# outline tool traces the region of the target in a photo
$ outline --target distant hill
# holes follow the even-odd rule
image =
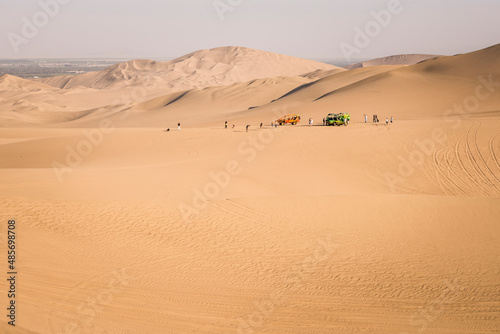
[[[91,72],[75,76],[62,76],[42,79],[41,82],[60,88],[66,88],[83,87],[99,89],[119,89],[126,86],[147,84],[164,87],[169,92],[173,92],[213,86],[220,86],[257,79],[280,76],[295,76],[319,70],[327,70],[341,69],[335,66],[315,61],[241,47],[223,47],[207,50],[200,50],[167,62],[159,62],[151,60],[134,60],[117,64],[99,72]]]
[[[500,87],[500,44],[479,51],[458,55],[427,58],[420,55],[382,58],[383,65],[364,66],[349,70],[318,62],[244,48],[230,47],[198,51],[168,62],[157,62],[150,60],[134,60],[114,65],[105,70],[69,77],[50,78],[36,81],[25,80],[12,76],[0,77],[0,121],[2,126],[22,126],[26,124],[69,126],[96,126],[102,118],[109,118],[120,127],[154,127],[160,124],[175,124],[181,122],[187,126],[203,126],[222,123],[227,120],[249,124],[275,119],[277,115],[295,113],[318,119],[331,112],[348,111],[354,119],[362,119],[363,114],[394,115],[395,119],[442,118],[454,105],[469,103],[480,85],[484,86],[480,92],[484,95]],[[495,93],[480,101],[469,113],[477,115],[499,115],[500,95]],[[413,65],[388,65],[397,62],[421,61]]]
[[[345,67],[347,69],[352,69],[372,66],[387,65],[413,65],[425,60],[442,57],[438,55],[418,54],[403,54],[401,55],[394,55],[392,56],[373,59],[350,65]]]
[[[30,80],[7,74],[5,74],[0,76],[0,91],[2,90],[7,91],[20,90],[24,92],[36,92],[42,90],[53,91],[57,89],[49,85],[43,83]]]

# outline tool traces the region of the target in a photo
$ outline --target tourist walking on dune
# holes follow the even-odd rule
[[[179,121],[178,125],[178,129],[180,132],[181,128],[181,124]]]
[[[226,120],[225,123],[225,129],[227,129],[228,122]]]
[[[386,125],[390,124],[389,123],[389,119],[390,118],[386,117]]]
[[[366,123],[367,123],[368,115],[364,114],[365,122]]]
[[[246,125],[246,132],[248,132],[249,126],[251,125]]]
[[[391,116],[390,122],[393,123],[393,116]]]
[[[260,127],[262,130],[263,124],[263,123],[260,123]]]

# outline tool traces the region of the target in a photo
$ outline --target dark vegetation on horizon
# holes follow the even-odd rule
[[[131,59],[62,59],[0,59],[0,75],[8,74],[27,79],[52,77],[62,75],[75,75],[95,71],[100,71],[112,65],[130,60]],[[355,59],[348,61],[341,59],[311,59],[318,61],[337,66],[342,67],[361,61],[360,59]],[[156,59],[159,61],[164,61],[172,59],[170,58],[166,59]]]
[[[28,79],[49,77],[61,75],[74,75],[94,71],[100,71],[121,61],[113,60],[63,59],[18,59],[14,60],[10,59],[0,59],[0,75],[7,74],[14,75],[19,77]]]

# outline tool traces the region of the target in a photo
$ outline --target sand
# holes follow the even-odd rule
[[[4,76],[0,96],[0,186],[1,220],[17,220],[18,286],[16,329],[1,322],[0,331],[8,333],[477,333],[499,332],[500,262],[498,247],[500,240],[500,94],[498,56],[500,45],[469,54],[433,59],[412,66],[386,65],[346,70],[317,66],[245,48],[243,54],[261,63],[304,66],[294,72],[252,72],[251,65],[225,83],[171,90],[162,83],[153,84],[142,96],[131,97],[140,74],[127,85],[117,80],[111,87],[83,86],[79,77],[77,87],[55,87],[55,82],[34,82]],[[239,59],[235,48],[195,53],[224,63],[245,63],[250,58]],[[349,111],[353,117],[348,127],[322,127],[321,120],[328,112]],[[300,112],[303,121],[297,125],[271,128],[270,121],[290,112]],[[2,284],[2,305],[7,305],[7,292]],[[7,236],[7,223],[0,225],[0,235]],[[146,73],[158,74],[142,62],[128,62],[146,66]],[[371,114],[379,114],[380,123],[371,123]],[[385,117],[394,116],[394,123],[385,126]],[[14,106],[20,100],[30,101],[31,105]],[[307,118],[314,117],[314,127],[307,126]],[[369,123],[364,124],[364,114],[369,114]],[[0,270],[7,273],[5,259]]]
[[[384,65],[414,65],[420,62],[431,59],[442,57],[438,55],[418,54],[400,54],[402,55],[397,55],[367,60],[362,62],[350,65],[345,67],[347,69],[352,69],[366,67]]]

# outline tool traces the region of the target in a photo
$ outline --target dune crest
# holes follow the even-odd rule
[[[17,316],[16,329],[0,322],[0,333],[175,333],[266,333],[270,334],[395,333],[499,333],[500,296],[500,224],[500,44],[487,49],[453,57],[443,57],[412,65],[380,65],[347,70],[290,57],[242,48],[223,48],[199,51],[166,63],[138,59],[115,65],[102,72],[32,82],[11,76],[0,76],[0,228],[4,255],[0,271],[11,272],[7,259],[9,220],[16,220]],[[352,122],[346,126],[322,126],[322,119],[330,112],[350,112]],[[271,123],[283,114],[299,113],[303,119],[298,124],[271,127]],[[443,116],[457,104],[467,112],[451,114],[453,122]],[[9,286],[4,283],[2,292],[6,311]],[[371,122],[371,114],[378,114],[381,123]],[[392,115],[395,122],[384,124]]]
[[[51,91],[56,91],[57,89],[50,85],[39,82],[37,82],[30,80],[7,74],[3,74],[5,75],[0,76],[0,92],[7,92],[7,91],[11,92],[15,90],[26,92],[34,92],[42,90]]]
[[[167,62],[158,62],[151,60],[133,60],[114,65],[102,71],[86,73],[72,77],[64,76],[49,78],[40,81],[59,88],[69,89],[79,86],[91,88],[114,90],[133,85],[152,85],[165,88],[170,93],[197,88],[203,88],[211,86],[219,86],[276,76],[295,76],[319,70],[329,70],[340,69],[335,66],[319,62],[263,51],[240,47],[221,47],[213,49],[197,51]]]
[[[377,58],[350,65],[345,67],[347,69],[353,69],[365,67],[384,65],[413,65],[426,60],[438,58],[443,56],[436,55],[420,54],[403,54],[399,55],[395,55],[386,57]]]
[[[378,65],[347,70],[312,61],[245,48],[229,47],[198,51],[168,62],[157,62],[150,60],[134,60],[114,65],[104,71],[79,75],[71,78],[57,77],[38,82],[7,76],[1,78],[0,87],[6,87],[0,93],[0,111],[10,112],[0,116],[5,125],[14,126],[33,123],[47,125],[93,127],[105,116],[116,120],[117,126],[136,126],[149,127],[181,121],[188,126],[204,126],[229,119],[242,120],[269,121],[278,114],[287,113],[307,114],[314,118],[322,118],[330,112],[350,112],[353,118],[361,119],[363,114],[377,113],[402,119],[413,119],[421,117],[442,117],[447,109],[473,95],[481,80],[491,81],[493,86],[500,83],[500,44],[485,49],[457,56],[433,58],[413,65]],[[470,112],[476,115],[498,113],[500,102],[499,94],[493,94]],[[65,89],[51,87],[47,84],[59,85]]]

